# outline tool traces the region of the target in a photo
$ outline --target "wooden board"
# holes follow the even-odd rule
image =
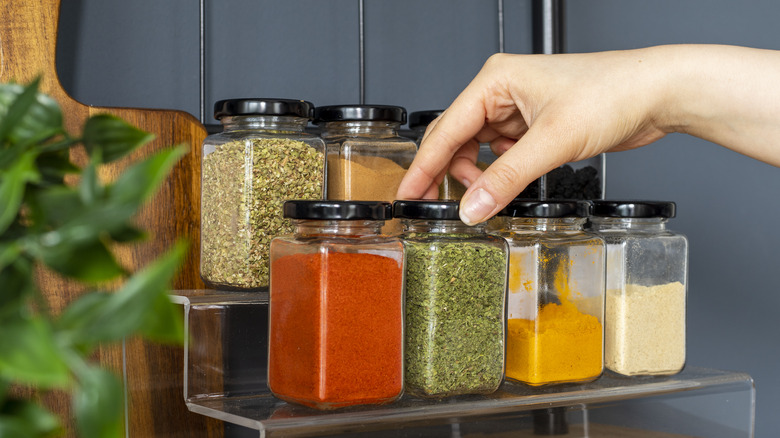
[[[184,143],[190,145],[190,152],[177,165],[156,196],[139,215],[136,222],[151,234],[152,238],[143,244],[121,248],[119,258],[123,265],[134,270],[144,265],[161,254],[180,237],[186,237],[190,243],[189,256],[173,285],[173,289],[200,289],[204,287],[199,275],[200,161],[200,147],[206,135],[205,128],[191,115],[181,111],[91,107],[80,103],[68,95],[61,85],[56,73],[55,53],[60,0],[3,0],[0,4],[0,81],[25,83],[42,74],[41,90],[56,99],[62,107],[67,129],[72,133],[79,133],[84,122],[89,116],[100,113],[113,114],[157,136],[153,142],[123,161],[101,169],[101,176],[109,179],[115,177],[128,163],[175,144]],[[189,412],[184,405],[182,389],[182,349],[129,340],[126,346],[126,377],[131,398],[128,425],[130,436],[147,437],[161,436],[176,437],[222,436],[222,422]],[[61,309],[81,293],[81,288],[43,271],[39,277],[41,289],[55,311]],[[124,369],[120,347],[102,348],[99,356],[101,363],[120,372]],[[54,410],[68,418],[67,401],[62,395],[47,398]],[[75,162],[83,162],[83,154],[74,151]]]

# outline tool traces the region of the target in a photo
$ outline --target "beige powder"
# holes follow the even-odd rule
[[[606,290],[605,346],[605,366],[611,370],[624,375],[664,375],[673,374],[681,370],[685,362],[685,319],[686,287],[678,281],[661,285],[649,287],[632,284],[627,285],[624,291],[617,289]]]

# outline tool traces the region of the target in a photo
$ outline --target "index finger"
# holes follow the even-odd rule
[[[474,97],[468,87],[435,122],[433,128],[426,133],[417,154],[400,185],[397,194],[397,199],[418,199],[422,197],[438,176],[445,172],[452,158],[458,149],[476,136],[485,123],[486,112],[483,104],[480,99]]]

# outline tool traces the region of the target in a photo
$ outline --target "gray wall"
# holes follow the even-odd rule
[[[690,238],[689,364],[748,372],[755,378],[757,389],[757,436],[772,436],[780,427],[780,333],[776,324],[780,302],[776,277],[780,236],[775,224],[780,216],[780,169],[741,156],[717,146],[685,135],[673,135],[640,150],[607,156],[607,196],[676,200],[680,214],[669,226]],[[207,4],[208,44],[207,109],[216,99],[252,96],[302,98],[320,105],[358,102],[358,8],[355,0],[290,0],[286,1],[224,0]],[[59,37],[58,71],[66,89],[78,100],[91,105],[180,109],[198,116],[198,2],[180,0],[115,2],[96,0],[64,0]],[[392,1],[366,0],[366,102],[401,105],[412,111],[445,107],[470,80],[488,56],[498,50],[496,2],[465,0]],[[615,0],[568,1],[567,50],[577,52],[632,48],[664,43],[721,43],[780,49],[780,31],[777,26],[780,4],[773,0],[738,2],[723,0],[657,0],[650,2]],[[526,53],[531,51],[530,0],[505,0],[507,52]],[[206,123],[214,123],[208,109]]]

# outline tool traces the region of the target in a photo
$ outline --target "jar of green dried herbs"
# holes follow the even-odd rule
[[[223,100],[216,102],[214,116],[223,124],[223,132],[209,136],[204,140],[202,152],[201,205],[201,249],[200,272],[205,283],[211,288],[231,290],[267,290],[269,282],[269,244],[275,236],[292,232],[292,223],[282,217],[282,205],[286,199],[322,199],[324,194],[325,174],[324,142],[318,137],[303,131],[313,115],[314,107],[310,102],[300,100],[252,98]]]
[[[484,224],[469,227],[459,220],[457,201],[395,201],[393,215],[401,219],[406,258],[405,353],[405,385],[407,393],[420,397],[444,397],[462,394],[485,394],[494,392],[502,382],[504,367],[504,316],[508,250],[504,239],[486,233]]]

